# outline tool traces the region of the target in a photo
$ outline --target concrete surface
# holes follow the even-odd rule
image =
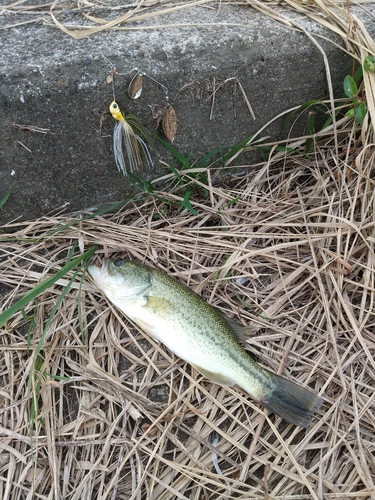
[[[192,153],[197,160],[216,147],[236,144],[252,134],[262,125],[282,111],[311,99],[327,97],[326,77],[321,53],[305,35],[289,29],[249,8],[222,6],[220,10],[198,7],[163,17],[162,24],[189,23],[196,24],[177,28],[125,31],[107,31],[77,41],[53,26],[31,24],[0,30],[0,134],[0,198],[10,186],[14,186],[8,202],[0,211],[0,224],[17,218],[26,219],[38,217],[66,203],[68,212],[115,200],[125,199],[134,190],[126,177],[117,172],[112,149],[112,134],[114,122],[107,109],[112,99],[112,87],[107,83],[108,69],[103,54],[116,66],[118,72],[127,76],[115,75],[116,99],[121,107],[137,115],[150,133],[156,133],[151,108],[165,103],[163,91],[150,80],[145,80],[142,95],[136,102],[127,97],[127,88],[136,67],[167,85],[179,122],[178,131],[173,145],[184,154]],[[352,60],[327,40],[318,38],[328,57],[337,96],[341,95],[344,76],[351,71]],[[213,86],[233,76],[238,78],[255,113],[256,121],[252,119],[237,86],[236,93],[232,80],[216,91],[212,118],[210,120]],[[319,35],[334,36],[308,20],[300,20],[304,28]],[[153,170],[136,174],[146,181],[164,172],[160,166]],[[374,35],[374,21],[361,11],[359,15]],[[266,131],[274,137],[279,137],[280,123]],[[15,21],[15,17],[3,15],[0,19],[3,26]],[[169,158],[163,147],[157,147],[160,157],[165,160]],[[305,121],[291,132],[296,135],[302,131]],[[24,125],[46,129],[42,132],[31,131]]]

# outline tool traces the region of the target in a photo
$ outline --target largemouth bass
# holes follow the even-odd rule
[[[165,344],[168,348],[211,380],[219,384],[230,386],[236,384],[268,409],[291,423],[305,428],[310,424],[311,416],[321,407],[322,399],[311,391],[258,365],[239,344],[238,329],[220,313],[189,288],[160,270],[132,261],[103,259],[102,266],[90,265],[88,270],[97,286],[115,306],[149,335]]]

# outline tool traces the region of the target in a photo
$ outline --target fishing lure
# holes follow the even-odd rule
[[[113,100],[109,107],[110,113],[117,122],[114,129],[113,136],[113,145],[115,160],[118,170],[127,176],[127,165],[131,172],[142,168],[145,159],[149,167],[154,166],[148,147],[145,141],[147,135],[139,120],[134,115],[129,114],[124,115],[116,101],[114,78],[117,73],[116,68],[104,55],[103,57],[110,68],[110,73],[107,78],[107,83],[112,85]],[[134,78],[132,82],[138,85],[132,98],[139,98],[142,88],[142,80],[136,82]]]
[[[138,119],[134,115],[128,114],[124,116],[115,100],[109,105],[109,110],[114,119],[117,120],[113,134],[113,145],[115,160],[118,170],[127,176],[127,162],[128,164],[131,172],[142,168],[143,164],[143,157],[145,158],[148,166],[150,167],[154,166],[148,147],[146,143],[141,136],[146,137],[146,133]],[[125,160],[124,151],[126,152],[127,161]]]

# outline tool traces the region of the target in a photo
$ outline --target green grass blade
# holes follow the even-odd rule
[[[154,190],[154,188],[151,181],[144,181],[142,180],[133,173],[129,171],[127,174],[131,180],[132,184],[138,189],[140,190],[142,194],[152,194]]]
[[[30,437],[32,437],[32,432],[34,424],[38,417],[39,410],[39,406],[38,402],[40,386],[38,380],[40,376],[41,368],[44,362],[43,358],[40,353],[41,353],[46,336],[51,323],[56,313],[80,271],[80,269],[75,271],[73,276],[69,281],[68,285],[64,288],[53,309],[46,323],[36,348],[33,354],[33,359],[28,378],[28,392],[29,398],[28,403],[30,426]],[[82,255],[80,260],[82,263],[82,256],[91,251],[89,251]],[[47,373],[43,373],[42,376],[45,377]],[[78,260],[76,258],[75,261],[70,261],[72,263]],[[64,269],[68,266],[64,266]]]
[[[287,116],[283,122],[280,135],[282,137],[289,124],[295,116],[300,114],[301,112],[310,107],[314,106],[316,107],[322,104],[322,102],[323,101],[314,99],[315,100],[309,100],[305,102],[295,110],[289,114]]]
[[[10,195],[13,188],[13,184],[6,192],[2,198],[0,200],[0,208],[2,208],[7,201]]]
[[[229,146],[223,146],[214,149],[207,153],[200,162],[199,165],[200,168],[204,168],[209,160],[215,155],[221,153],[221,156],[222,162],[224,165],[223,159],[225,156],[222,151],[226,151],[229,150],[233,147]]]
[[[181,182],[183,181],[182,178],[175,167],[170,163],[168,165],[170,169],[175,176],[178,181]]]
[[[253,136],[251,136],[242,141],[238,144],[230,148],[230,150],[223,156],[223,160],[224,164],[233,156],[246,147]]]
[[[161,144],[163,144],[182,166],[186,165],[189,160],[189,157],[187,158],[184,156],[176,149],[167,142],[162,139],[161,137],[157,136],[157,138]]]
[[[312,110],[308,115],[307,130],[307,135],[312,136],[315,130],[315,114]],[[309,153],[311,150],[314,142],[312,137],[310,137],[306,139],[305,153]]]
[[[362,82],[363,78],[363,70],[362,65],[359,65],[359,66],[356,71],[353,77],[354,80],[358,87],[359,87],[361,82]]]
[[[198,215],[198,213],[191,204],[190,199],[191,194],[191,189],[188,188],[185,193],[184,196],[183,201],[181,201],[180,205],[180,209],[186,208],[189,211],[194,215]]]
[[[29,302],[34,300],[42,293],[82,262],[92,257],[95,252],[97,247],[95,246],[90,249],[80,256],[69,262],[59,271],[55,274],[41,283],[37,285],[23,296],[19,301],[0,314],[0,327],[3,327],[10,318],[25,307]]]

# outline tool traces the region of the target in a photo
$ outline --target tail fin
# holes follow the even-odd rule
[[[312,415],[319,409],[323,401],[320,397],[311,391],[297,384],[274,374],[273,384],[274,388],[264,395],[262,402],[268,410],[275,413],[290,423],[306,428],[310,424]]]

